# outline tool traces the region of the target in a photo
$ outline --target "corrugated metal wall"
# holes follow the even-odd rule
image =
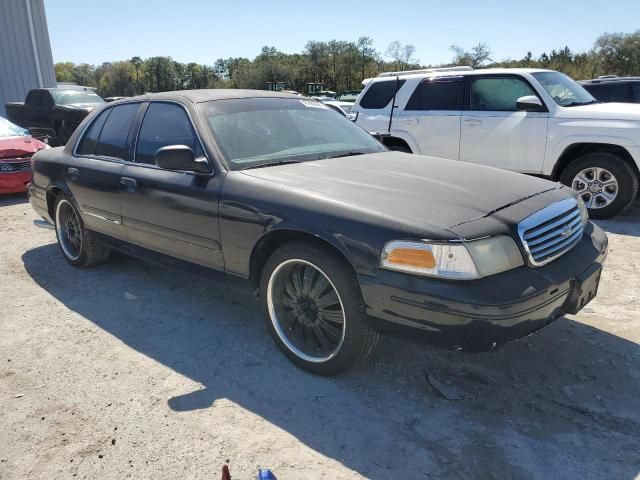
[[[4,106],[6,102],[15,101],[24,101],[26,94],[31,88],[46,87],[52,87],[56,85],[55,75],[43,0],[0,0],[0,115],[4,117],[5,111]]]

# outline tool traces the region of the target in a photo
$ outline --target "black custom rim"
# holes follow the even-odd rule
[[[72,260],[76,260],[80,254],[82,246],[82,233],[79,219],[75,210],[67,200],[61,200],[58,205],[56,219],[56,227],[60,244],[66,256]]]

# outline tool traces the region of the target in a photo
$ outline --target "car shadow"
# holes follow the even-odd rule
[[[640,237],[640,196],[628,209],[621,214],[606,220],[593,220],[608,233],[610,233]]]
[[[217,399],[228,399],[282,429],[312,449],[369,478],[632,478],[640,471],[637,459],[640,419],[636,393],[640,390],[640,350],[637,344],[580,322],[564,318],[534,336],[512,343],[493,353],[471,354],[440,351],[400,340],[384,338],[369,362],[337,378],[317,378],[293,367],[277,349],[268,334],[258,302],[253,297],[224,286],[120,256],[102,267],[83,270],[72,269],[62,258],[55,243],[26,251],[22,257],[26,270],[33,280],[61,303],[142,354],[204,385],[196,391],[178,391],[166,400],[172,411],[181,412],[210,408]]]
[[[29,202],[26,193],[20,193],[18,194],[0,194],[0,207],[17,205]]]

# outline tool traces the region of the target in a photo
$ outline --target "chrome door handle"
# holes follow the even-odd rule
[[[137,186],[137,182],[135,179],[127,177],[121,177],[120,182],[120,184],[126,187],[127,191],[133,191]]]
[[[79,175],[79,171],[77,168],[71,167],[67,169],[67,174],[71,176],[77,176]]]

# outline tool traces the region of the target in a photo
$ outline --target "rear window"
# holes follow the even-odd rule
[[[360,107],[367,109],[381,109],[387,106],[393,97],[394,93],[398,90],[404,85],[405,80],[400,80],[398,83],[395,78],[390,80],[380,81],[373,83],[363,96],[363,97],[360,101]],[[397,90],[396,89],[396,83],[397,85]]]
[[[111,114],[107,118],[100,134],[96,149],[96,155],[108,156],[128,160],[129,155],[126,148],[128,136],[134,119],[141,103],[129,103],[121,105],[112,108]]]
[[[95,154],[96,147],[98,138],[104,125],[105,121],[112,109],[106,109],[100,113],[87,130],[78,148],[77,153],[81,155],[91,155]]]
[[[464,82],[460,79],[452,79],[442,80],[438,79],[433,81],[426,80],[421,82],[417,87],[408,102],[405,110],[462,110],[463,106],[464,92]]]

